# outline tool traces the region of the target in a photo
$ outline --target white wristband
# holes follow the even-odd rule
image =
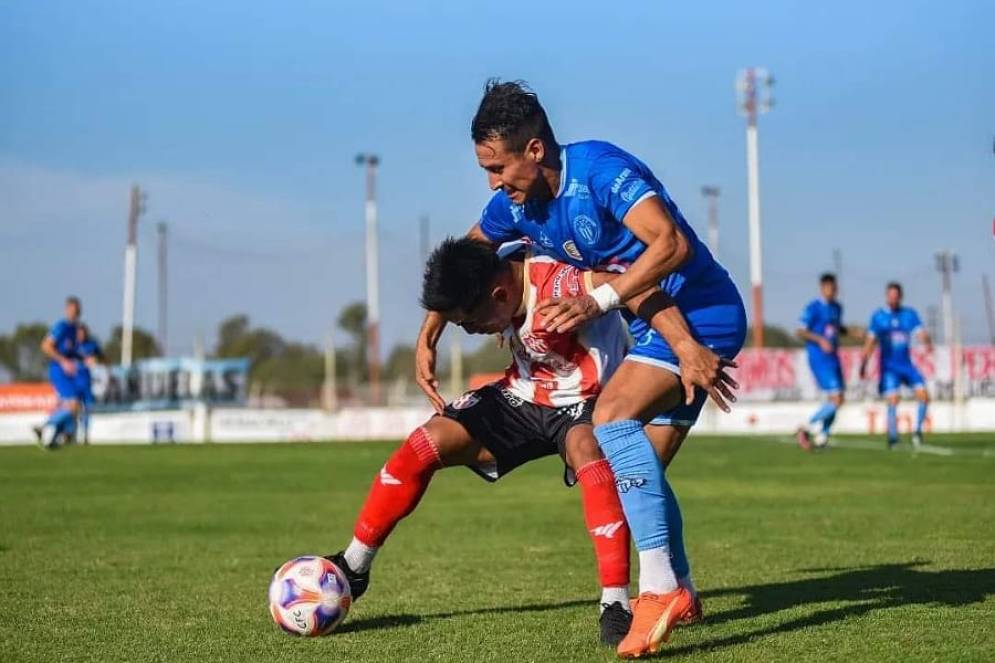
[[[618,308],[621,304],[621,300],[618,294],[610,283],[605,283],[593,289],[589,294],[595,299],[602,313],[606,312],[612,309]]]

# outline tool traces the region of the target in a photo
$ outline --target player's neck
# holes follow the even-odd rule
[[[545,198],[552,200],[560,190],[563,175],[562,150],[559,145],[555,145],[554,148],[547,152],[540,166],[541,175],[546,185]]]
[[[525,261],[513,260],[508,262],[509,272],[508,271],[509,285],[509,291],[516,300],[512,302],[515,311],[521,311],[524,302],[525,282]]]

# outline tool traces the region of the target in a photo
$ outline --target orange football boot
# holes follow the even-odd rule
[[[683,626],[687,626],[699,623],[703,621],[704,617],[702,605],[700,598],[697,594],[693,594],[693,601],[691,610],[681,619],[678,621],[678,625]]]
[[[617,652],[621,658],[638,658],[643,655],[658,653],[661,643],[669,640],[670,632],[678,622],[687,617],[694,610],[694,597],[685,589],[680,587],[673,591],[665,594],[656,594],[649,592],[641,593],[633,605],[633,622],[628,634],[618,647]]]

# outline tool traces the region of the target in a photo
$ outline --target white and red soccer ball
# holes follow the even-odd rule
[[[284,563],[275,572],[269,587],[269,607],[273,620],[285,631],[294,635],[315,637],[329,634],[341,623],[348,613],[352,600],[349,583],[342,571],[331,560],[316,556],[301,556]]]

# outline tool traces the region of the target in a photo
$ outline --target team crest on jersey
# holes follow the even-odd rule
[[[641,186],[641,182],[637,180],[629,184],[620,194],[622,199],[627,202],[631,202],[635,197]]]
[[[538,240],[541,245],[547,248],[554,248],[554,243],[545,231],[541,229]]]
[[[475,392],[467,392],[451,402],[451,407],[456,410],[461,410],[471,408],[479,402],[480,399]]]
[[[524,215],[522,205],[513,204],[510,206],[510,210],[512,217],[514,224],[519,224],[523,219]]]
[[[575,217],[573,221],[574,228],[581,241],[589,246],[594,246],[600,238],[601,234],[601,228],[596,222],[586,215],[581,214]]]
[[[563,243],[562,247],[565,253],[574,260],[581,261],[583,258],[575,243],[571,240],[568,240]]]
[[[547,354],[550,350],[549,346],[546,341],[528,332],[520,334],[522,344],[530,351],[535,354],[542,355]]]

